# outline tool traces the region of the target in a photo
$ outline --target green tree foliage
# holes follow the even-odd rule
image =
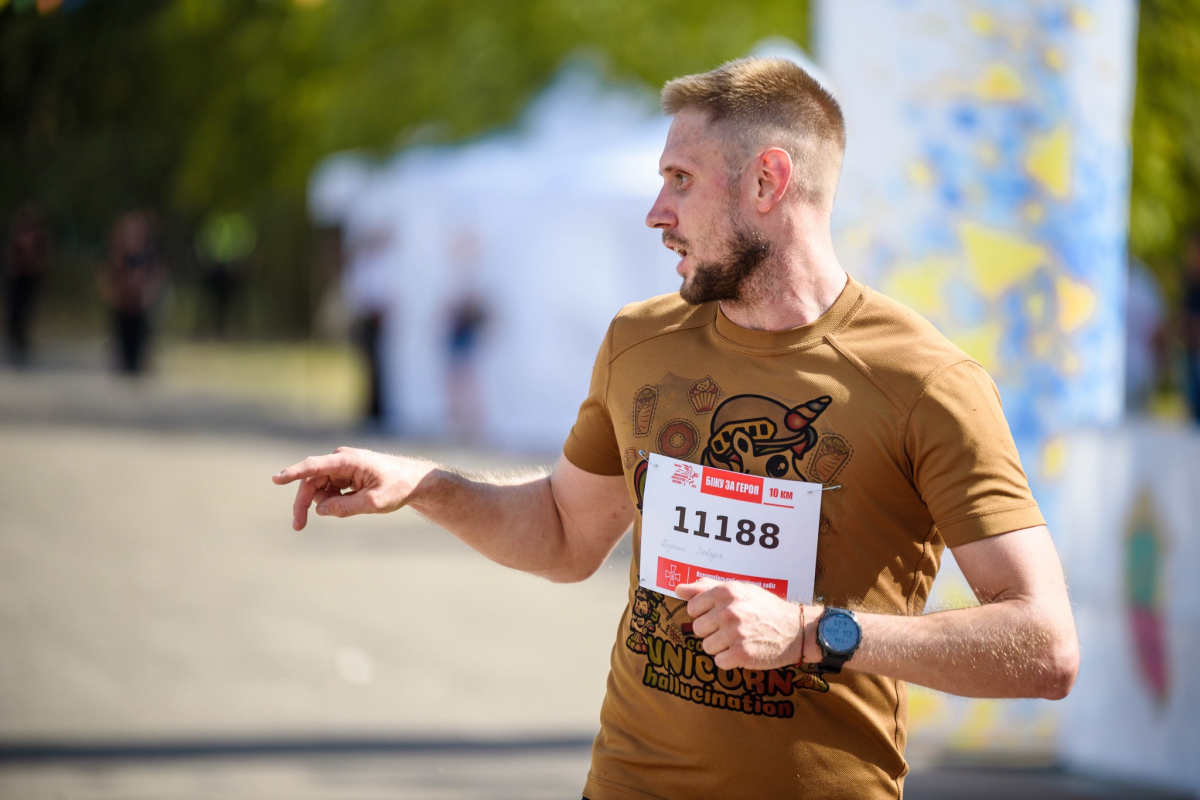
[[[715,0],[658,0],[631,4],[605,0],[184,0],[79,0],[43,17],[24,2],[0,10],[0,212],[8,216],[23,200],[39,200],[60,227],[70,227],[97,257],[104,234],[119,211],[141,206],[159,209],[176,244],[174,262],[187,261],[193,234],[213,214],[243,213],[254,222],[257,234],[251,322],[257,331],[302,331],[309,323],[320,278],[311,274],[315,245],[305,217],[305,186],[312,167],[324,154],[352,147],[384,154],[416,136],[439,141],[459,140],[510,122],[570,53],[584,47],[605,54],[613,77],[639,79],[650,85],[742,54],[764,35],[781,35],[803,42],[808,28],[805,2],[773,0],[732,4]]]
[[[30,0],[0,1],[0,219],[8,219],[19,204],[33,198],[47,210],[60,237],[88,256],[60,284],[90,298],[90,274],[114,217],[130,207],[159,209],[174,246],[172,265],[186,286],[195,232],[219,215],[242,214],[252,222],[256,239],[248,325],[257,332],[296,332],[307,329],[323,277],[312,274],[316,245],[305,215],[305,185],[312,166],[326,153],[353,148],[383,155],[415,137],[439,142],[463,139],[511,121],[568,55],[582,47],[605,54],[613,78],[640,80],[651,86],[743,54],[761,37],[780,34],[802,43],[808,38],[807,3],[802,0],[646,0],[636,3],[599,0],[69,0],[56,12],[39,16]],[[1183,232],[1200,222],[1200,5],[1193,0],[1141,0],[1134,138],[1130,247],[1172,284]]]
[[[1200,4],[1192,0],[1141,0],[1139,15],[1138,71],[1132,131],[1133,155],[1130,221],[1130,249],[1154,268],[1170,292],[1177,290],[1179,256],[1184,238],[1190,230],[1200,231]]]

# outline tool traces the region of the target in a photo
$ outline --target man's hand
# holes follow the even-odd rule
[[[428,461],[343,447],[331,455],[311,457],[272,476],[275,483],[281,485],[300,480],[293,509],[293,527],[298,531],[306,526],[309,506],[316,502],[317,514],[342,517],[366,513],[384,513],[408,506],[495,562],[561,582],[580,581],[591,575],[602,565],[632,521],[635,509],[624,476],[595,475],[584,471],[563,457],[550,475],[541,470],[521,478],[470,477]]]
[[[720,669],[745,668],[765,670],[797,664],[801,654],[800,607],[776,596],[757,586],[735,582],[721,582],[706,578],[692,583],[677,586],[675,592],[679,597],[688,601],[688,613],[693,617],[693,632],[703,640],[703,650],[714,657],[714,661]]]
[[[342,517],[367,513],[385,513],[397,510],[409,502],[415,489],[437,466],[431,462],[341,446],[331,455],[310,457],[277,473],[271,478],[278,486],[300,480],[293,507],[293,528],[298,531],[306,526],[309,506],[315,503],[317,515]]]

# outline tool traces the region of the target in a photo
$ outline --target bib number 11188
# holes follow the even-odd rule
[[[779,545],[779,526],[773,523],[765,522],[760,527],[751,519],[739,519],[736,524],[737,529],[733,539],[729,535],[729,517],[725,515],[717,515],[714,519],[719,525],[720,531],[711,537],[716,541],[725,542],[735,541],[739,544],[746,546],[754,545],[756,541],[759,546],[766,549],[776,549]],[[678,514],[678,521],[673,530],[678,532],[704,538],[710,538],[710,532],[706,529],[708,512],[701,510],[694,510],[694,514],[698,519],[698,526],[690,531],[686,524],[689,510],[683,506],[676,506],[675,509]],[[759,534],[756,538],[756,528]]]
[[[638,583],[642,586],[675,598],[675,586],[703,579],[747,582],[793,602],[811,602],[814,583],[822,485],[771,478],[698,465],[652,453],[648,458],[639,549]]]

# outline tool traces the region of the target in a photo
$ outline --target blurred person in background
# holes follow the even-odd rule
[[[986,372],[918,315],[848,277],[833,252],[830,218],[845,147],[845,124],[837,101],[797,65],[783,59],[745,59],[667,83],[661,101],[672,122],[660,163],[663,186],[645,221],[679,257],[680,292],[628,305],[614,319],[596,357],[589,391],[553,472],[519,481],[468,476],[430,461],[345,448],[292,465],[272,477],[278,485],[301,480],[293,505],[293,528],[304,528],[311,504],[322,517],[387,512],[409,505],[497,563],[562,582],[581,581],[599,569],[632,524],[635,552],[643,539],[714,546],[728,577],[737,579],[749,520],[738,521],[738,544],[666,523],[643,529],[642,505],[665,501],[644,493],[648,466],[638,449],[758,477],[832,483],[821,501],[813,603],[792,603],[755,584],[707,579],[674,586],[677,599],[642,586],[635,560],[584,791],[589,800],[702,797],[897,798],[906,776],[907,681],[963,696],[1061,698],[1069,692],[1078,670],[1078,642],[1059,558],[1020,463],[994,384]],[[950,547],[981,605],[925,614],[924,607],[945,547]],[[527,653],[533,669],[555,669],[554,648],[532,639]],[[763,525],[760,546],[771,549],[779,539]]]
[[[347,231],[346,241],[348,256],[342,278],[342,297],[354,320],[354,337],[366,362],[368,373],[368,393],[364,411],[364,424],[369,428],[377,428],[382,425],[385,412],[383,401],[383,366],[382,339],[388,311],[389,283],[392,264],[390,260],[395,242],[393,233],[386,220],[376,220],[363,229]]]
[[[1157,387],[1162,365],[1164,342],[1165,303],[1157,279],[1140,260],[1131,259],[1129,266],[1126,301],[1126,372],[1125,376],[1126,410],[1132,413],[1145,411]]]
[[[1183,278],[1183,303],[1181,319],[1185,361],[1185,378],[1187,397],[1193,421],[1200,422],[1200,228],[1190,231],[1184,249]]]
[[[447,356],[447,396],[449,400],[450,424],[452,436],[462,442],[473,442],[479,435],[482,409],[477,369],[478,353],[481,338],[488,324],[490,313],[479,285],[480,260],[482,256],[480,239],[474,229],[466,228],[453,237],[450,246],[453,286],[447,315],[448,321],[446,340]]]
[[[165,285],[165,275],[157,218],[149,211],[135,211],[123,215],[115,225],[110,238],[108,257],[100,277],[102,297],[111,310],[117,369],[126,375],[140,374],[145,366],[145,355],[150,337],[150,314]]]
[[[48,267],[50,256],[50,235],[38,207],[31,204],[24,207],[15,215],[5,253],[4,271],[6,298],[6,330],[9,358],[15,366],[24,366],[29,362],[31,345],[31,332],[37,296],[42,277]]]
[[[202,267],[202,283],[208,297],[211,314],[212,331],[219,340],[227,337],[230,317],[234,301],[241,288],[248,259],[253,254],[256,244],[256,235],[245,215],[235,213],[211,215],[197,235],[196,248]]]

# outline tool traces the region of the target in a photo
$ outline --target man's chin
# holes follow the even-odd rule
[[[690,305],[697,306],[709,301],[703,295],[703,291],[698,289],[692,279],[684,279],[679,290],[680,297]]]
[[[729,297],[715,294],[707,287],[701,285],[699,286],[692,282],[685,281],[680,288],[679,293],[682,299],[690,305],[697,306],[714,301],[729,300],[734,299]]]

